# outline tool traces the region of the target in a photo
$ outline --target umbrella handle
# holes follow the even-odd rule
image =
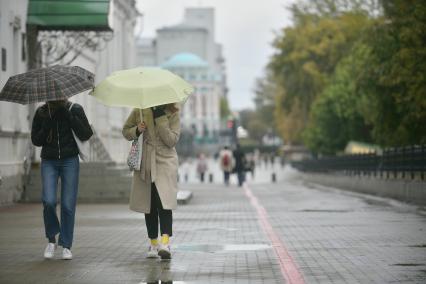
[[[50,108],[49,103],[47,103],[48,110],[49,114],[49,117],[52,119]]]
[[[139,110],[140,118],[141,122],[143,122],[142,110],[140,108]]]

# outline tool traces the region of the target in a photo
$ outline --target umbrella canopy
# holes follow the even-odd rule
[[[143,109],[159,105],[171,103],[181,102],[185,101],[194,90],[193,86],[178,76],[167,70],[159,68],[144,68],[141,67],[137,68],[125,70],[115,72],[98,84],[90,94],[95,97],[103,103],[109,106],[131,107]]]
[[[82,92],[93,88],[94,84],[94,74],[78,66],[68,66],[54,65],[56,66],[32,70],[28,72],[16,75],[9,78],[6,84],[0,93],[0,100],[24,104],[58,100],[62,100]]]

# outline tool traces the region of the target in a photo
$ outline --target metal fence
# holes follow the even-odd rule
[[[425,178],[426,166],[426,145],[413,145],[407,147],[389,148],[384,150],[382,155],[374,154],[362,154],[328,157],[324,157],[317,159],[309,159],[292,162],[293,167],[301,171],[308,172],[343,172],[350,175],[371,175],[389,178],[409,178],[413,179],[419,176],[422,180]]]

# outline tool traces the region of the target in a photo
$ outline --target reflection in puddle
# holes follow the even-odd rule
[[[399,263],[395,264],[391,264],[394,266],[423,266],[426,264],[420,263]]]
[[[239,230],[236,228],[218,227],[197,227],[199,228],[195,228],[188,230],[191,231],[200,231],[204,232],[209,231],[227,231],[231,232]]]
[[[347,210],[331,209],[306,209],[302,210],[298,210],[298,212],[318,212],[335,213],[345,213],[352,212],[351,210]]]
[[[168,283],[179,284],[189,284],[195,282],[173,281],[174,275],[177,271],[185,271],[185,268],[177,266],[171,261],[166,261],[154,260],[144,262],[144,267],[142,267],[145,276],[139,284],[164,284]],[[191,244],[180,244],[173,247],[173,251],[188,252],[196,252],[219,253],[237,252],[240,251],[254,251],[271,249],[271,246],[267,244],[229,244],[221,245],[199,244],[189,243]]]
[[[253,251],[269,249],[272,247],[266,244],[232,244],[220,245],[198,244],[182,244],[176,246],[175,251],[198,252],[218,253],[225,252],[248,251]]]
[[[165,281],[157,280],[159,281],[145,282],[141,282],[138,284],[189,284],[188,282],[180,281]]]
[[[144,270],[146,277],[140,284],[145,283],[149,283],[147,284],[153,283],[157,284],[162,283],[180,283],[176,281],[174,282],[173,282],[170,268],[171,264],[168,260],[167,262],[161,261],[160,262],[154,261],[150,261],[146,262],[147,266]]]

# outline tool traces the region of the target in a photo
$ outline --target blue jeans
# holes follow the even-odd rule
[[[43,159],[41,164],[42,186],[42,200],[44,209],[43,212],[46,238],[53,238],[59,233],[59,237],[58,244],[63,247],[67,248],[71,248],[73,239],[75,216],[75,212],[78,189],[79,173],[79,158],[77,156],[59,160],[51,160]],[[61,222],[59,222],[56,211],[58,181],[60,177],[61,181]]]

